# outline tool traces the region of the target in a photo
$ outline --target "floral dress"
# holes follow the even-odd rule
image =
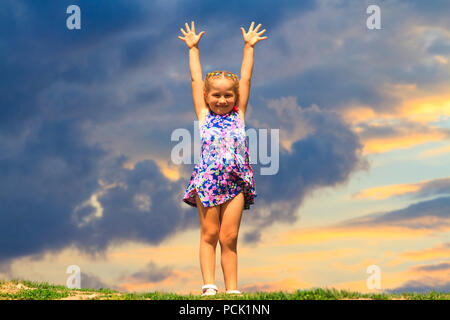
[[[254,198],[258,196],[255,191],[255,187],[252,168],[250,162],[245,130],[245,126],[240,117],[235,106],[229,113],[221,115],[215,113],[210,109],[204,123],[199,127],[202,144],[200,160],[195,167],[183,198],[183,201],[192,206],[197,207],[195,199],[197,193],[204,207],[210,207],[219,205],[231,199],[243,191],[244,199],[244,210],[249,209],[251,204],[254,204]]]

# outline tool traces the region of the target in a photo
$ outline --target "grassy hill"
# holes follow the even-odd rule
[[[52,285],[45,282],[41,283],[24,280],[19,280],[15,279],[7,281],[0,281],[0,300],[112,300],[207,300],[216,299],[225,300],[229,299],[238,300],[344,300],[352,299],[361,300],[375,299],[382,300],[450,300],[450,292],[442,293],[443,292],[413,293],[391,294],[364,294],[356,292],[352,292],[330,288],[317,288],[310,290],[299,290],[293,293],[279,292],[267,292],[245,293],[241,296],[226,296],[223,292],[213,297],[203,297],[194,294],[186,295],[181,295],[164,292],[132,293],[121,292],[108,289],[68,289],[67,287],[59,285]]]

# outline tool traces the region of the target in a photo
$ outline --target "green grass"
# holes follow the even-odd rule
[[[8,281],[0,281],[0,300],[50,300],[68,298],[76,296],[84,300],[195,300],[214,300],[218,299],[223,300],[330,300],[369,298],[367,299],[386,300],[398,299],[415,300],[450,300],[450,292],[445,293],[433,291],[424,294],[414,293],[406,293],[396,294],[390,293],[366,294],[330,288],[315,288],[307,290],[298,290],[294,292],[267,292],[245,293],[241,296],[227,296],[223,292],[213,297],[203,297],[199,294],[182,295],[164,292],[130,293],[116,291],[108,289],[69,289],[65,286],[49,284],[45,282],[41,283],[24,280],[13,279]]]

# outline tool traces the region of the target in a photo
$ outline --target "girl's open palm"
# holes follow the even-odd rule
[[[267,30],[265,29],[259,32],[257,32],[258,30],[261,26],[261,24],[260,24],[254,29],[253,30],[254,22],[252,22],[248,32],[245,32],[245,29],[241,27],[241,29],[245,43],[247,43],[252,46],[253,46],[258,42],[261,40],[264,40],[268,38],[267,36],[263,37],[259,36],[264,33]]]
[[[192,21],[191,24],[191,30],[189,27],[187,23],[185,23],[186,31],[186,33],[181,27],[180,29],[184,36],[184,38],[180,36],[178,36],[178,38],[184,41],[190,49],[194,46],[198,45],[198,43],[205,32],[204,31],[200,32],[197,36],[195,33],[195,28],[194,21]]]

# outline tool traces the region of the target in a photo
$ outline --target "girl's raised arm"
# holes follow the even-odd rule
[[[197,35],[195,33],[195,26],[193,20],[191,23],[191,29],[185,22],[186,32],[181,28],[180,29],[184,36],[184,38],[179,36],[177,37],[182,40],[186,43],[189,48],[189,61],[192,84],[193,95],[193,99],[195,110],[199,120],[207,109],[208,110],[207,106],[204,100],[203,89],[204,87],[198,47],[198,43],[205,32],[203,31]]]
[[[248,32],[246,33],[244,28],[241,27],[242,34],[245,42],[243,58],[241,69],[241,76],[239,84],[239,107],[245,115],[246,110],[249,98],[250,87],[251,83],[252,70],[253,70],[254,45],[261,40],[267,39],[267,37],[259,37],[267,30],[265,29],[258,33],[257,31],[261,27],[260,23],[253,31],[254,22],[252,22]]]

